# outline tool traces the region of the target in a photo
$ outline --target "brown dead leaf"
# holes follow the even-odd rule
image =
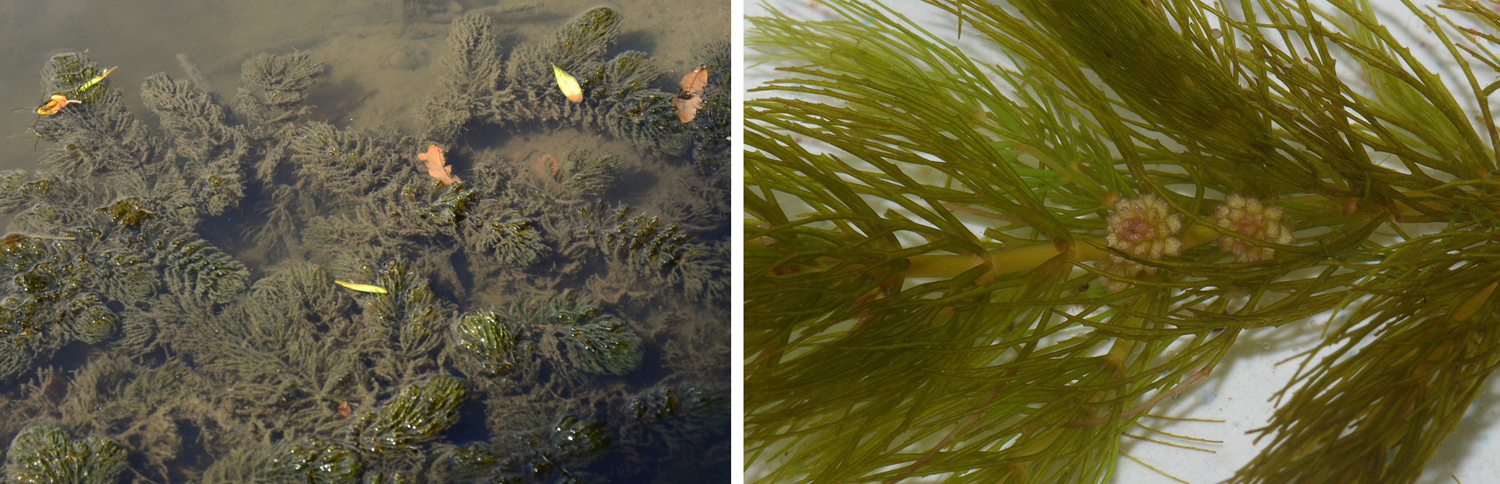
[[[706,66],[700,65],[684,76],[680,82],[680,86],[682,91],[690,93],[694,96],[700,96],[708,81],[708,70]]]
[[[441,148],[434,144],[431,144],[425,153],[418,153],[419,160],[425,161],[428,174],[446,185],[461,181],[450,173],[453,167],[446,165],[445,157]]]
[[[680,91],[671,101],[678,111],[680,121],[684,123],[691,122],[695,117],[698,110],[702,104],[701,94],[708,81],[708,68],[700,65],[684,76],[680,82]]]
[[[697,110],[701,107],[702,102],[702,98],[695,96],[684,97],[680,95],[670,100],[676,108],[678,112],[680,121],[684,123],[689,123],[695,118]]]

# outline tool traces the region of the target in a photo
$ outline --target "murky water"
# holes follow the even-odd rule
[[[552,482],[560,481],[695,482],[722,480],[729,476],[727,171],[728,2],[627,2],[604,5],[576,2],[160,2],[6,1],[0,4],[0,95],[16,108],[0,120],[0,170],[0,206],[10,218],[0,254],[0,414],[6,478],[115,476],[126,482]],[[713,71],[697,121],[681,122],[671,103],[683,75],[701,64]],[[559,64],[582,80],[587,100],[573,105],[558,92],[546,63]],[[82,100],[45,117],[34,111],[53,92]],[[459,61],[477,41],[494,54],[467,65]]]

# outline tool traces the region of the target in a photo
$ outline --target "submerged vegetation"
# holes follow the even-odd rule
[[[1500,217],[1494,197],[1499,138],[1489,100],[1499,66],[1500,16],[1487,3],[1445,0],[1435,8],[1408,7],[1431,37],[1428,64],[1397,40],[1365,0],[1103,1],[1014,0],[1005,5],[979,0],[928,0],[960,24],[962,38],[984,48],[961,48],[887,8],[869,2],[827,0],[835,19],[803,22],[780,14],[752,19],[747,41],[778,71],[746,105],[746,460],[765,482],[892,482],[929,475],[950,482],[1108,482],[1126,436],[1153,431],[1149,418],[1168,399],[1214,376],[1240,335],[1313,317],[1327,322],[1319,346],[1304,356],[1264,435],[1269,445],[1228,482],[1412,482],[1500,363],[1495,294]]]
[[[0,250],[0,413],[5,482],[359,483],[364,482],[585,482],[637,476],[685,476],[721,481],[728,471],[727,173],[723,158],[728,117],[686,124],[655,107],[671,97],[645,52],[612,53],[619,29],[617,12],[598,7],[562,24],[554,42],[501,55],[492,19],[479,14],[462,15],[451,25],[449,73],[431,98],[484,108],[461,121],[438,100],[426,139],[304,121],[306,99],[325,69],[308,52],[257,55],[243,62],[241,91],[226,104],[207,85],[158,74],[145,79],[139,94],[166,134],[162,136],[125,108],[127,91],[102,78],[103,69],[83,53],[58,54],[43,69],[43,89],[81,100],[40,119],[32,131],[47,147],[36,170],[0,173],[0,210],[14,216]],[[496,141],[465,132],[484,124],[519,131],[567,126],[632,142],[645,157],[638,163],[588,145],[537,161],[501,155]],[[573,104],[533,74],[551,61],[585,73],[586,100]],[[436,180],[416,154],[442,155],[444,145],[463,176]],[[706,43],[701,59],[723,71],[713,89],[728,92],[727,43]],[[635,183],[644,173],[673,183]]]

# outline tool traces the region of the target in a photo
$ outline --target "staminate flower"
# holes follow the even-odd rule
[[[1291,228],[1281,222],[1283,211],[1282,207],[1266,206],[1255,198],[1233,194],[1226,197],[1225,204],[1218,207],[1212,221],[1217,225],[1241,235],[1242,237],[1225,236],[1218,239],[1220,249],[1234,254],[1237,262],[1250,262],[1273,259],[1275,250],[1268,247],[1258,247],[1247,239],[1286,245],[1290,244],[1294,241]]]
[[[1107,220],[1106,242],[1109,247],[1141,258],[1160,259],[1181,254],[1182,243],[1175,235],[1182,227],[1182,215],[1169,213],[1170,208],[1163,199],[1152,194],[1116,202],[1114,206],[1115,212]],[[1111,255],[1110,260],[1100,262],[1094,266],[1102,272],[1128,278],[1134,278],[1144,274],[1153,274],[1158,270],[1154,267],[1149,267],[1116,255]],[[1112,294],[1128,288],[1128,283],[1109,277],[1100,277],[1101,281]]]
[[[1179,255],[1182,247],[1181,241],[1174,236],[1182,227],[1182,215],[1169,213],[1169,207],[1165,201],[1152,193],[1139,197],[1118,202],[1114,205],[1115,213],[1108,218],[1106,240],[1109,247],[1143,258],[1156,259]]]

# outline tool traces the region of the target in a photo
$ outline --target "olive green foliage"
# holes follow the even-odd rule
[[[355,416],[349,428],[349,439],[361,452],[372,453],[406,450],[414,445],[435,440],[457,421],[459,408],[468,392],[462,381],[450,376],[435,376],[425,382],[408,386],[380,406],[378,410],[361,412]]]
[[[570,292],[516,303],[502,311],[477,311],[464,314],[455,324],[452,332],[453,338],[465,350],[464,355],[485,372],[508,381],[524,384],[533,382],[542,366],[534,357],[545,361],[548,369],[569,386],[575,386],[595,374],[620,375],[639,369],[643,358],[642,339],[616,316],[605,313],[591,301]]]
[[[98,343],[110,339],[119,328],[118,318],[105,304],[107,299],[90,286],[111,278],[131,275],[111,270],[118,267],[111,253],[90,253],[82,248],[76,237],[42,238],[13,234],[0,245],[0,278],[4,278],[5,296],[0,301],[0,379],[10,379],[22,373],[36,356],[47,356],[70,340]]]
[[[1401,44],[1363,0],[1101,1],[1017,0],[1006,6],[971,0],[931,0],[976,47],[963,47],[876,3],[833,0],[834,20],[801,22],[782,15],[753,19],[749,43],[778,71],[746,105],[746,438],[753,479],[769,482],[893,482],[914,477],[962,482],[1104,482],[1112,476],[1126,437],[1175,396],[1214,376],[1239,336],[1333,311],[1318,347],[1307,353],[1264,434],[1271,444],[1228,482],[1412,482],[1500,362],[1494,327],[1493,180],[1500,140],[1490,108],[1500,15],[1480,1],[1447,0],[1438,9],[1411,9],[1439,62],[1423,62]]]
[[[373,133],[342,130],[326,123],[312,122],[298,127],[291,143],[292,154],[291,159],[296,167],[296,175],[319,187],[345,194],[364,194],[381,184],[390,182],[398,173],[405,173],[405,163],[396,163],[398,150],[410,144],[407,140]]]
[[[617,155],[607,153],[596,153],[587,149],[576,149],[569,152],[561,161],[556,177],[560,179],[566,191],[575,198],[585,200],[603,195],[613,184],[620,169]]]
[[[728,287],[725,277],[728,271],[727,262],[723,251],[712,246],[694,243],[691,236],[680,225],[666,223],[659,217],[639,214],[626,204],[613,207],[601,202],[591,207],[580,208],[579,213],[585,221],[580,228],[582,238],[599,250],[614,268],[622,272],[633,273],[646,280],[682,288],[686,296],[693,298],[717,299],[727,295]]]
[[[62,94],[71,99],[76,99],[86,103],[99,101],[107,90],[105,82],[95,80],[105,74],[105,69],[90,61],[83,53],[68,52],[54,55],[42,70],[42,88],[48,94]]]
[[[288,55],[259,54],[245,61],[242,66],[242,81],[254,89],[241,88],[235,99],[236,112],[256,124],[266,125],[289,121],[306,112],[306,107],[301,105],[306,91],[315,85],[323,70],[322,63],[314,63],[307,52],[296,52]]]
[[[110,440],[97,437],[75,440],[62,430],[54,426],[45,424],[34,424],[21,431],[11,443],[6,463],[7,481],[14,482],[49,484],[107,484],[116,482],[120,474],[125,468],[125,454],[122,448]]]
[[[494,21],[481,14],[470,14],[454,19],[448,38],[449,51],[442,61],[446,71],[441,90],[434,95],[425,109],[428,137],[445,143],[456,139],[468,126],[479,122],[508,126],[541,122],[574,124],[604,130],[643,149],[672,155],[685,154],[693,144],[692,136],[676,116],[670,94],[650,87],[660,75],[644,52],[623,52],[606,59],[619,37],[619,15],[609,7],[595,7],[560,27],[552,43],[542,44],[523,43],[514,47],[508,58],[502,58]],[[553,64],[577,78],[584,93],[583,103],[571,103],[559,90],[552,70]]]
[[[727,451],[729,401],[727,388],[708,385],[683,384],[648,389],[644,393],[563,413],[543,429],[508,433],[507,437],[449,449],[434,464],[452,482],[593,482],[601,478],[584,470],[591,463],[617,455],[625,458],[611,463],[627,475],[654,473],[697,482],[721,480],[730,469],[703,457]],[[693,458],[663,460],[652,457],[662,452],[679,453]]]
[[[161,130],[126,109],[130,93],[107,79],[83,86],[104,71],[82,53],[60,55],[44,67],[43,89],[81,99],[31,127],[43,150],[36,170],[0,172],[0,210],[12,220],[0,245],[0,403],[0,437],[42,421],[91,440],[52,436],[73,451],[97,444],[111,466],[61,458],[50,472],[66,483],[69,465],[99,466],[90,476],[114,483],[125,466],[135,482],[300,483],[458,482],[502,478],[515,482],[626,478],[667,470],[652,463],[689,457],[727,473],[727,450],[705,459],[686,443],[665,439],[641,446],[616,446],[632,420],[612,417],[632,385],[692,379],[722,383],[728,350],[726,297],[685,299],[679,285],[661,285],[597,305],[587,296],[552,296],[587,289],[596,276],[644,288],[650,273],[602,267],[609,256],[579,229],[590,220],[577,211],[604,198],[697,200],[669,196],[688,184],[719,195],[728,193],[681,159],[623,158],[586,141],[563,156],[513,157],[511,148],[483,139],[460,140],[461,128],[440,141],[459,183],[435,181],[417,155],[431,143],[406,134],[353,129],[302,120],[323,67],[308,53],[256,55],[243,63],[240,95],[225,106],[185,58],[190,83],[159,74],[147,76],[138,93]],[[461,88],[475,91],[475,121],[528,130],[543,123],[604,127],[603,100],[585,109],[562,100],[548,72],[524,83],[507,80],[497,43],[449,66],[456,72],[479,72]],[[621,32],[613,10],[599,9],[566,25],[545,52],[575,69],[602,62]],[[624,91],[652,91],[661,80],[644,54],[630,53],[606,75]],[[573,116],[542,119],[538,113],[496,122],[498,90],[538,96],[538,109]],[[635,374],[649,354],[671,343],[677,349],[659,372]],[[49,451],[19,440],[3,450],[13,464]],[[721,225],[683,227],[677,232],[723,238]],[[384,293],[360,292],[334,281],[378,286]],[[661,172],[679,184],[635,183]],[[726,422],[713,443],[728,443]],[[629,468],[615,466],[622,458],[643,463]],[[677,335],[707,336],[678,344]],[[533,68],[545,58],[515,64]]]
[[[219,215],[236,206],[244,196],[244,181],[241,167],[249,152],[249,141],[243,128],[228,127],[224,108],[215,103],[211,95],[187,80],[172,80],[163,73],[148,77],[142,86],[142,99],[172,135],[177,152],[189,159],[183,165],[183,178],[193,199],[204,201],[203,211],[208,215]]]
[[[480,235],[471,238],[470,251],[478,253],[492,252],[493,256],[501,263],[508,266],[524,267],[539,261],[548,250],[548,246],[544,245],[538,230],[529,222],[518,217],[506,217],[502,219],[489,222],[488,227],[489,232],[480,231]]]
[[[725,41],[714,41],[695,46],[694,57],[708,73],[708,80],[701,95],[702,103],[693,121],[687,126],[694,139],[692,155],[696,163],[705,170],[711,170],[728,164],[730,159],[729,133],[731,113],[731,85],[733,74],[729,43]]]
[[[472,311],[462,315],[455,324],[453,329],[455,342],[461,347],[468,350],[468,354],[486,373],[498,376],[510,375],[514,371],[526,375],[534,375],[534,371],[521,371],[517,369],[517,359],[523,365],[530,362],[530,346],[517,348],[516,333],[509,324],[504,323],[498,314],[492,311]],[[513,353],[525,351],[519,358],[513,358]]]
[[[313,439],[288,446],[276,459],[276,464],[285,468],[300,481],[310,484],[351,484],[359,482],[364,469],[355,452],[345,447]]]

